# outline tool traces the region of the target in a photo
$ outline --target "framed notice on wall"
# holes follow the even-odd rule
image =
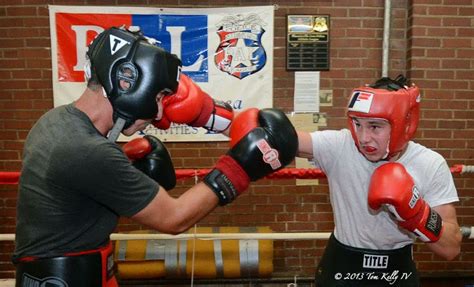
[[[287,15],[287,70],[304,71],[322,71],[329,70],[329,30],[330,28],[329,15]]]

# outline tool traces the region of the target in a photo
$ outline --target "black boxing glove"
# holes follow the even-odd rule
[[[212,189],[219,199],[220,206],[230,203],[240,194],[248,188],[250,181],[255,181],[286,166],[293,161],[296,155],[298,147],[298,139],[296,131],[290,121],[282,111],[275,109],[266,109],[260,110],[253,108],[239,113],[235,118],[231,125],[229,135],[231,139],[230,143],[231,147],[227,154],[220,158],[216,164],[215,168],[204,178],[204,182]]]
[[[160,184],[163,187],[167,190],[173,189],[176,184],[176,176],[174,167],[168,151],[162,142],[157,138],[151,135],[147,135],[142,138],[136,138],[127,143],[123,146],[123,150],[127,157],[131,160],[133,165],[138,169]]]

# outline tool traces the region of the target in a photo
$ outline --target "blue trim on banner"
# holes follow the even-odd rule
[[[208,34],[208,15],[132,15],[132,25],[139,26],[145,35],[156,39],[160,41],[163,48],[168,51],[176,53],[182,61],[183,65],[183,72],[192,78],[195,82],[209,82],[209,77]],[[174,51],[178,45],[181,47],[180,51]],[[175,34],[171,33],[176,30]]]

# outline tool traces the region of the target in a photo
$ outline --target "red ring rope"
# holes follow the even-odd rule
[[[313,179],[324,178],[327,176],[319,169],[313,168],[309,169],[293,168],[284,168],[267,176],[266,178],[273,179]],[[206,175],[211,169],[176,169],[176,175],[177,179],[182,179],[196,177],[202,177]],[[20,172],[16,172],[0,171],[0,184],[18,184]],[[457,164],[450,168],[450,169],[453,174],[460,174],[468,170],[465,165]]]

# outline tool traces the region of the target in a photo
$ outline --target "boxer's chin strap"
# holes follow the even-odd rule
[[[108,135],[108,139],[112,142],[115,142],[118,138],[125,125],[126,121],[125,119],[118,117],[113,127],[110,131]]]

